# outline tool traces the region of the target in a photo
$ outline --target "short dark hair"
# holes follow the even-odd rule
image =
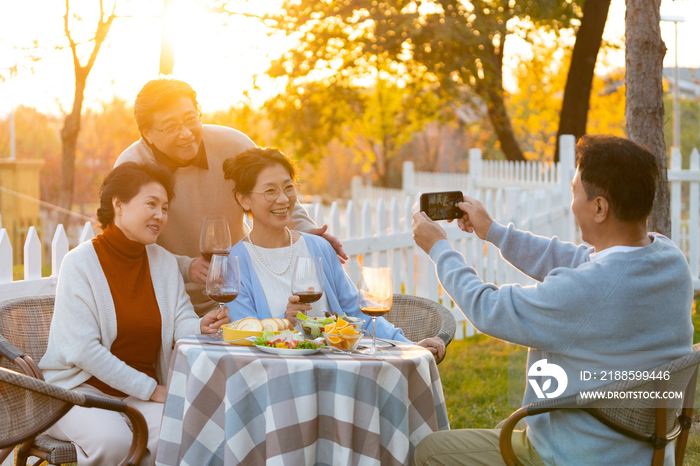
[[[153,123],[152,119],[153,113],[161,110],[181,98],[186,97],[190,98],[198,112],[200,112],[200,108],[196,98],[196,93],[188,83],[175,79],[163,77],[158,79],[152,80],[146,83],[139,92],[134,103],[134,115],[139,132],[143,133],[144,130],[150,128]]]
[[[224,175],[225,179],[229,179],[234,181],[235,185],[233,190],[234,194],[238,193],[247,194],[252,190],[257,182],[257,178],[259,174],[264,168],[277,164],[282,165],[288,172],[293,181],[296,177],[296,169],[292,160],[274,147],[262,148],[264,147],[253,147],[243,152],[237,156],[226,159],[223,164]]]
[[[630,140],[610,135],[584,135],[576,145],[577,164],[588,201],[600,195],[608,201],[612,213],[618,220],[628,223],[646,221],[653,207],[657,182],[659,178],[659,169],[654,155],[647,149]]]
[[[143,186],[151,182],[157,182],[165,188],[169,202],[174,196],[174,177],[166,168],[153,164],[139,164],[135,162],[127,162],[119,165],[106,175],[100,190],[100,206],[97,211],[97,216],[103,230],[113,221],[115,213],[112,201],[115,197],[124,203],[128,202],[138,194]]]

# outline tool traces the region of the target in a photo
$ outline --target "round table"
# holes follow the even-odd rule
[[[169,374],[168,391],[156,460],[156,465],[207,465],[256,464],[315,465],[364,464],[377,465],[410,464],[415,447],[427,434],[450,428],[437,366],[430,352],[416,345],[401,345],[389,348],[377,358],[361,355],[340,354],[324,350],[313,355],[286,357],[265,353],[254,347],[236,346],[201,335],[179,339],[174,350]]]

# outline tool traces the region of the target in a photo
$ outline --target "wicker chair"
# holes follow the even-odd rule
[[[97,408],[125,413],[131,423],[133,435],[131,447],[120,464],[134,466],[139,464],[147,446],[148,430],[144,417],[136,408],[122,401],[86,395],[54,386],[44,381],[2,368],[0,368],[0,439],[0,461],[4,460],[12,450],[14,446],[32,439],[39,433],[51,426],[70,410],[74,405],[90,408]]]
[[[669,380],[654,380],[640,381],[622,380],[585,392],[559,399],[530,404],[515,411],[503,424],[499,441],[501,453],[507,466],[521,465],[514,453],[511,441],[512,433],[518,421],[527,416],[537,415],[559,409],[582,409],[612,429],[632,439],[649,443],[654,447],[651,465],[656,466],[664,465],[665,446],[676,438],[675,455],[675,466],[682,466],[690,427],[692,423],[692,415],[700,354],[700,344],[695,344],[692,353],[647,371],[661,374],[669,373]],[[683,391],[683,399],[658,400],[654,399],[640,399],[592,400],[590,396],[584,397],[582,393],[609,392],[624,392],[671,391],[676,392]]]
[[[49,294],[44,296],[32,296],[16,298],[0,302],[0,366],[15,371],[19,370],[29,376],[44,380],[43,376],[36,364],[43,356],[46,350],[54,306],[54,296]],[[17,466],[25,466],[28,456],[34,456],[46,461],[50,464],[60,464],[77,462],[77,457],[75,447],[72,443],[57,440],[46,434],[42,433],[21,447],[17,460]]]
[[[428,299],[410,295],[394,294],[392,310],[384,317],[390,322],[403,330],[406,337],[412,341],[419,341],[429,337],[440,337],[444,342],[446,347],[450,344],[454,337],[456,329],[456,320],[450,311],[438,303]]]

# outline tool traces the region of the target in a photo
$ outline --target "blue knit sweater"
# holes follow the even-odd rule
[[[371,319],[360,311],[357,300],[358,290],[344,271],[340,262],[330,243],[318,236],[304,233],[299,233],[304,237],[307,246],[312,256],[322,257],[324,276],[324,292],[327,297],[331,310],[341,315],[344,313],[348,315],[365,319],[364,328],[371,332]],[[241,289],[237,299],[228,305],[232,321],[251,316],[261,319],[273,317],[284,318],[286,309],[277,309],[273,315],[269,308],[260,282],[252,265],[250,256],[242,240],[231,249],[229,256],[238,256],[241,275]],[[385,319],[380,317],[377,321],[377,337],[409,343],[402,330],[395,327]]]
[[[650,245],[630,252],[613,253],[598,262],[590,262],[589,257],[593,249],[538,236],[493,222],[486,238],[500,249],[502,257],[521,271],[539,282],[531,286],[486,284],[445,239],[437,242],[430,252],[443,286],[474,326],[486,334],[530,348],[527,367],[542,359],[561,366],[568,376],[568,385],[561,397],[604,385],[610,381],[581,380],[580,371],[625,370],[649,369],[691,352],[693,329],[691,318],[693,291],[692,280],[685,257],[667,237],[651,233],[654,240]],[[578,410],[560,410],[528,418],[528,437],[547,465],[637,465],[651,463],[652,446],[628,438],[608,428],[588,414]],[[529,383],[524,394],[523,405],[542,401]],[[666,464],[672,464],[672,443],[666,450]]]

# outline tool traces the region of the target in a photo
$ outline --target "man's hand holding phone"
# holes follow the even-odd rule
[[[449,222],[457,218],[459,229],[469,233],[475,233],[481,240],[485,239],[493,220],[480,201],[459,192],[446,192],[442,193],[428,193],[421,195],[421,210],[413,215],[413,236],[417,245],[428,254],[434,244],[439,240],[448,238],[445,231],[435,220],[445,219]],[[450,204],[456,207],[455,212],[449,210]],[[461,198],[454,198],[458,193]]]
[[[484,240],[489,230],[493,220],[480,201],[465,195],[462,202],[459,203],[459,208],[465,213],[462,217],[458,219],[458,225],[461,230],[470,233],[475,233],[480,239]],[[450,223],[452,220],[448,220]]]

